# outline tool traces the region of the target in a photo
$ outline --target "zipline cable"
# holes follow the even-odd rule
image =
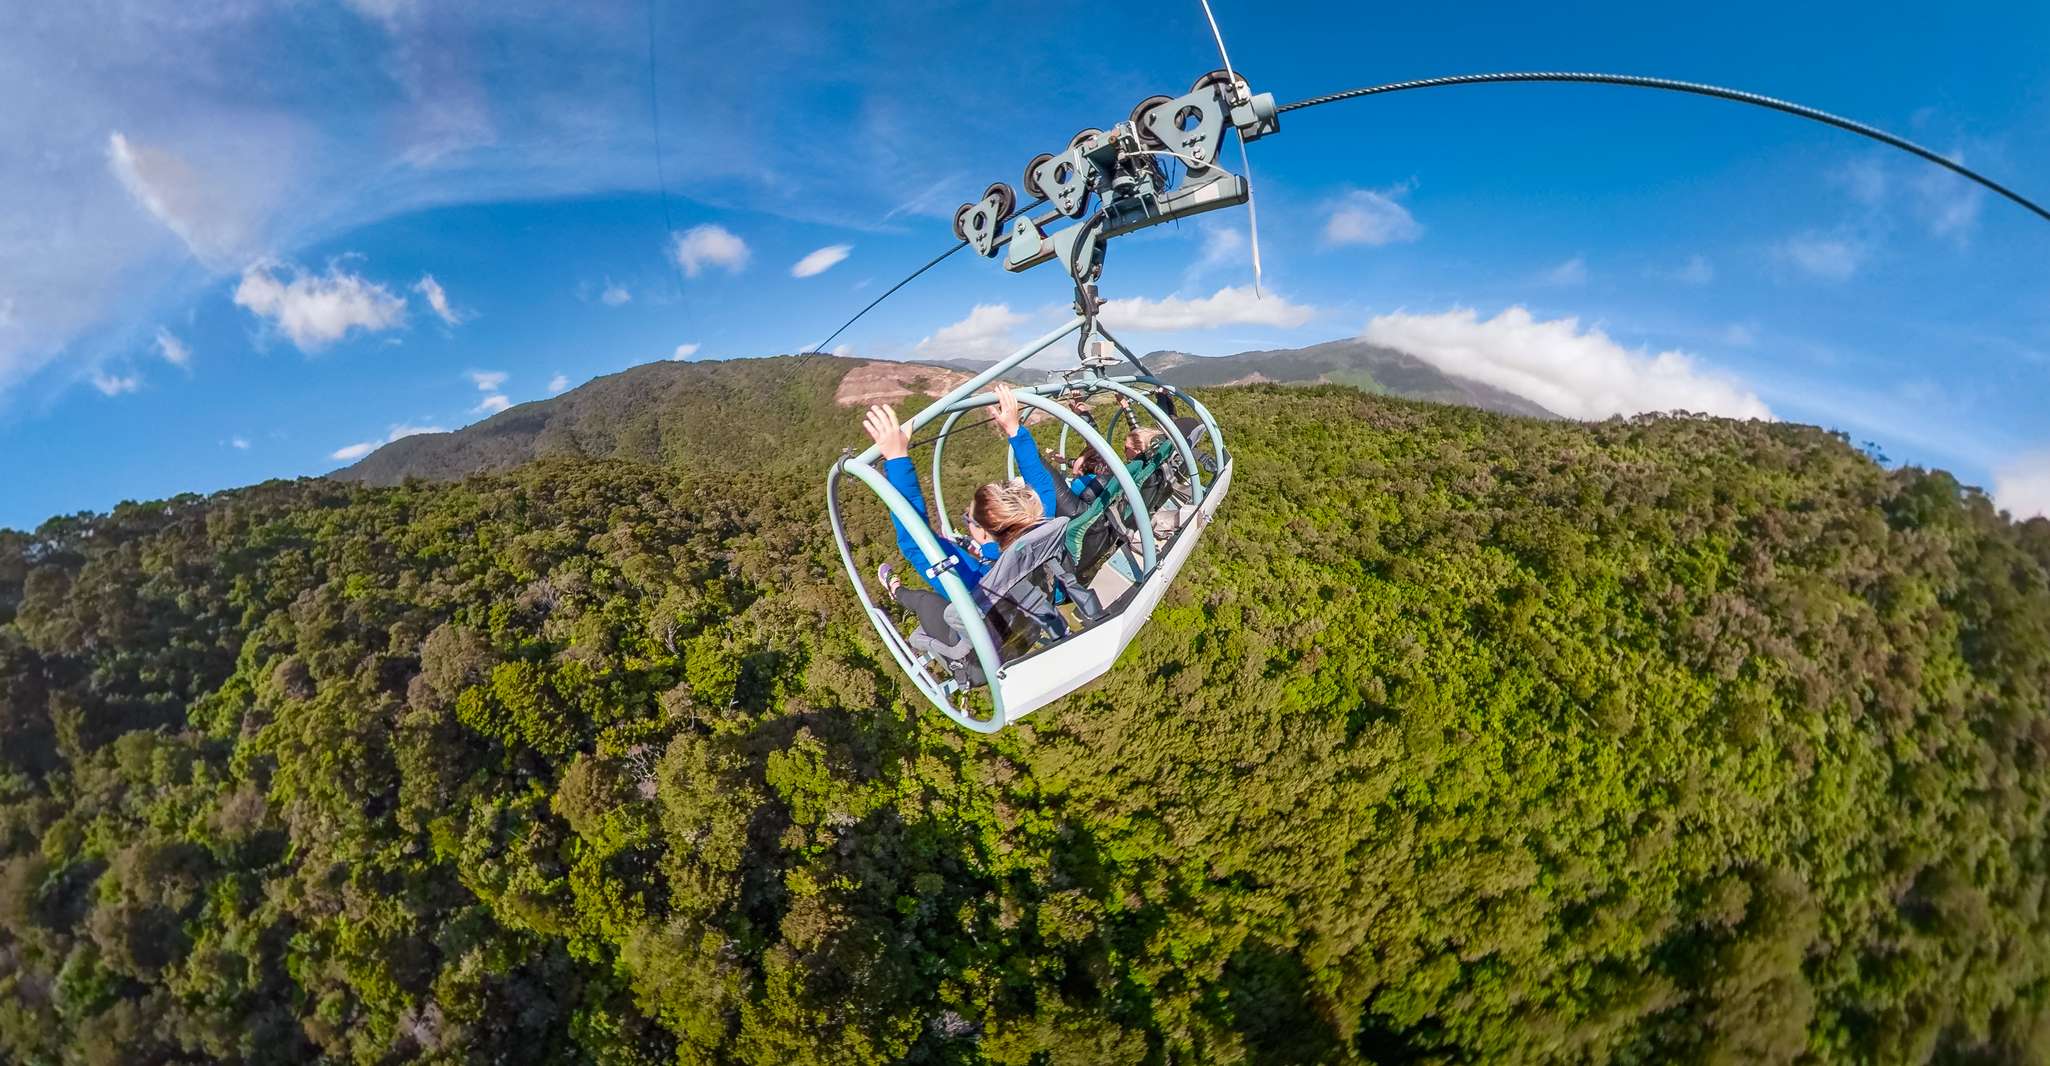
[[[813,346],[806,354],[822,354],[826,346],[873,308],[907,284],[941,262],[968,246],[967,241],[960,241],[926,263],[898,282],[858,312],[817,345]]]
[[[824,354],[825,347],[867,313],[901,288],[938,264],[968,246],[968,242],[963,239],[932,259],[892,286],[835,330],[826,339],[802,354],[811,355]],[[1013,214],[1025,214],[1046,203],[1044,197],[1016,210]]]
[[[1309,98],[1280,106],[1278,114],[1341,101],[1409,90],[1473,84],[1566,83],[1617,85],[1674,91],[1759,106],[1830,125],[1900,149],[1963,176],[2050,222],[2049,210],[1996,181],[1938,153],[1873,126],[1817,109],[1768,96],[1707,84],[1647,76],[1581,72],[1508,72],[1446,76],[1395,82]]]

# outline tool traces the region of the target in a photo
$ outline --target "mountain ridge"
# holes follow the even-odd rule
[[[901,402],[914,393],[932,396],[993,364],[957,359],[893,361],[822,355],[801,355],[684,362],[656,361],[593,379],[554,397],[522,403],[463,429],[402,437],[328,476],[371,484],[395,484],[408,477],[449,478],[504,471],[545,456],[619,457],[674,464],[698,454],[826,459],[837,450],[811,423],[831,422],[831,441],[846,441],[845,425],[823,398],[845,405],[847,378],[877,368],[876,381],[856,390],[874,402]],[[1180,387],[1207,388],[1251,384],[1341,384],[1403,399],[1462,405],[1522,417],[1555,418],[1541,406],[1478,382],[1443,373],[1412,356],[1356,340],[1341,339],[1298,349],[1262,350],[1212,358],[1164,351],[1141,357],[1165,380]],[[707,400],[717,420],[713,426],[663,415]],[[928,367],[940,372],[922,384],[900,367]],[[1010,375],[1016,381],[1035,380],[1030,369]]]

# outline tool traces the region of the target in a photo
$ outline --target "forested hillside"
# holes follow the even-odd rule
[[[735,467],[778,472],[804,471],[823,481],[823,465],[847,445],[849,428],[859,435],[858,421],[833,401],[836,389],[849,370],[866,362],[827,356],[786,356],[757,359],[695,362],[656,361],[597,378],[559,396],[519,405],[455,432],[420,434],[391,442],[337,474],[348,479],[389,486],[410,477],[441,480],[508,470],[539,457],[624,458],[709,472]]]
[[[2050,521],[2013,524],[1944,474],[1887,470],[1812,428],[1679,417],[1585,424],[1512,418],[1326,388],[1207,392],[1238,451],[1234,493],[1145,634],[1106,679],[994,738],[969,735],[911,701],[841,585],[811,451],[847,444],[855,422],[685,425],[642,411],[582,419],[568,453],[640,454],[664,464],[558,457],[469,481],[380,487],[314,478],[58,520],[0,540],[0,1057],[19,1062],[1140,1063],[2039,1060],[2050,1041]],[[831,363],[812,360],[787,400],[720,396],[720,404],[827,402]],[[864,560],[891,547],[870,508]]]

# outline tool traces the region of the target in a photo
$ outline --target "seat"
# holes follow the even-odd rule
[[[1046,520],[1011,543],[975,588],[974,597],[989,624],[1005,662],[1022,656],[1043,641],[1065,638],[1069,628],[1054,603],[1052,592],[1058,587],[1086,627],[1102,617],[1101,603],[1085,582],[1077,577],[1065,545],[1070,518],[1057,517]],[[918,628],[909,639],[913,647],[947,662],[962,685],[981,684],[980,670],[974,669],[972,650],[956,605],[949,604],[943,617],[952,629],[951,639],[943,639]]]
[[[1075,571],[1086,580],[1096,573],[1123,535],[1129,536],[1124,513],[1114,506],[1122,498],[1123,488],[1115,479],[1104,479],[1080,512],[1068,519],[1065,539],[1070,557],[1075,560]],[[1157,442],[1145,457],[1127,462],[1126,467],[1139,487],[1144,508],[1151,515],[1172,495],[1172,479],[1167,475],[1170,460],[1176,457],[1173,443],[1164,439]]]

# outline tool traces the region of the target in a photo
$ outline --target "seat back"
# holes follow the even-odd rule
[[[1115,542],[1115,530],[1108,516],[1114,507],[1122,507],[1123,484],[1113,478],[1104,478],[1102,487],[1082,510],[1068,521],[1064,538],[1070,557],[1075,560],[1077,569],[1085,578],[1102,562]],[[1140,488],[1143,507],[1150,515],[1170,493],[1167,479],[1160,476],[1170,457],[1175,454],[1173,442],[1164,439],[1157,442],[1147,455],[1125,464],[1133,480]]]

